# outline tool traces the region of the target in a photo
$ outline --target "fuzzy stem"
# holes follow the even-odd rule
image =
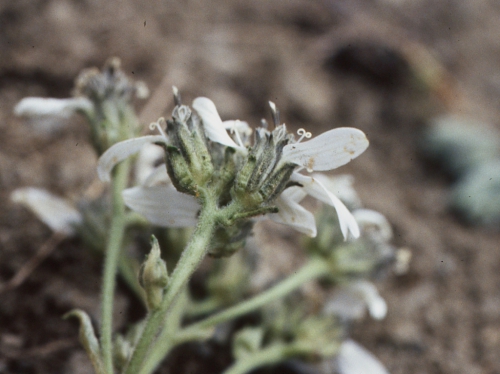
[[[127,184],[130,165],[130,160],[126,160],[116,167],[115,175],[113,179],[112,196],[112,206],[113,212],[111,225],[105,253],[104,272],[102,286],[102,307],[101,337],[100,342],[105,369],[109,374],[113,374],[112,347],[112,327],[113,305],[114,292],[116,283],[116,274],[119,261],[120,251],[124,235],[126,223],[125,220],[125,207],[123,202],[121,193]]]
[[[130,362],[125,372],[127,374],[138,374],[152,344],[156,339],[164,324],[163,322],[180,292],[186,284],[205,256],[208,250],[209,244],[218,222],[218,210],[215,203],[216,199],[212,197],[207,197],[204,201],[197,226],[188,245],[183,252],[171,276],[161,304],[159,308],[150,312],[147,318],[145,327],[138,343],[134,351]]]

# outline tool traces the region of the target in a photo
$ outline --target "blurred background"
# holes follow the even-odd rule
[[[499,373],[500,369],[500,236],[498,229],[474,225],[448,208],[449,190],[455,178],[419,150],[434,119],[450,116],[483,122],[497,130],[500,125],[500,3],[493,0],[286,0],[143,1],[135,0],[3,0],[0,9],[0,283],[10,279],[50,236],[50,231],[29,212],[9,201],[10,192],[20,186],[38,186],[76,200],[96,178],[94,154],[88,140],[89,130],[82,119],[75,117],[58,127],[33,126],[13,116],[13,107],[24,96],[69,97],[77,73],[90,66],[102,67],[108,57],[119,56],[126,75],[146,82],[151,91],[150,100],[137,103],[144,127],[172,109],[171,85],[177,85],[186,104],[198,96],[208,96],[215,102],[223,119],[241,118],[256,126],[262,117],[269,117],[268,100],[275,101],[282,114],[282,120],[293,129],[304,128],[316,135],[334,127],[351,126],[364,130],[372,144],[364,154],[339,172],[352,174],[364,205],[385,214],[394,226],[396,246],[409,248],[413,255],[408,273],[389,277],[378,285],[390,308],[385,321],[364,321],[355,327],[354,338],[376,355],[392,373]],[[86,255],[78,240],[67,240],[17,289],[0,294],[0,373],[89,373],[89,363],[78,343],[76,325],[60,318],[67,311],[75,307],[98,312],[101,261]],[[133,315],[127,288],[121,287],[117,295],[117,328]],[[209,353],[201,352],[194,359],[209,360]]]

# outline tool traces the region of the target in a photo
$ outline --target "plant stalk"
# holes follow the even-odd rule
[[[330,269],[326,261],[320,258],[313,258],[297,271],[269,289],[247,300],[187,327],[186,329],[201,330],[218,325],[223,322],[234,319],[253,311],[285,296],[301,286],[308,281],[320,277],[329,273]]]
[[[110,230],[105,252],[104,270],[102,286],[101,335],[100,343],[101,347],[104,365],[107,373],[113,374],[112,345],[112,328],[113,306],[114,293],[116,284],[116,276],[120,252],[124,235],[126,223],[125,216],[125,207],[121,193],[127,184],[130,167],[130,160],[126,160],[116,166],[112,189],[112,218]]]

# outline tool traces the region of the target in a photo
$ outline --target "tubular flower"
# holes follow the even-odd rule
[[[162,135],[135,138],[116,144],[103,154],[98,163],[98,174],[103,181],[109,181],[111,171],[116,164],[140,150],[145,144],[154,143],[163,145],[166,155],[166,167],[170,182],[157,187],[143,185],[124,191],[125,202],[133,209],[144,215],[157,225],[170,226],[184,221],[172,215],[172,197],[167,198],[167,188],[172,196],[176,192],[182,196],[199,197],[199,190],[209,186],[219,197],[219,207],[237,205],[244,213],[236,218],[256,216],[266,213],[274,221],[291,226],[310,236],[316,236],[316,227],[313,215],[299,204],[304,197],[309,195],[335,208],[338,214],[342,232],[345,238],[349,236],[359,237],[359,229],[355,219],[341,201],[318,178],[300,173],[304,169],[308,172],[332,170],[347,163],[362,153],[368,147],[368,141],[362,131],[352,128],[339,128],[328,131],[310,140],[301,142],[312,135],[299,129],[300,140],[296,141],[293,134],[288,132],[285,125],[279,123],[279,113],[271,102],[275,127],[271,132],[265,124],[255,130],[253,144],[250,138],[252,131],[245,121],[222,121],[213,102],[207,98],[201,97],[194,100],[192,110],[178,101],[172,115],[173,119],[168,121],[161,119],[155,125]],[[186,204],[185,209],[190,210],[189,216],[194,217],[199,209],[198,205]],[[165,121],[167,126],[164,132]]]

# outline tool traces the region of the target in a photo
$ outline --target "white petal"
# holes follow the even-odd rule
[[[154,186],[170,184],[171,182],[167,172],[166,166],[165,164],[161,164],[153,170],[150,174],[144,181],[142,185],[144,187],[154,187]]]
[[[122,194],[125,204],[133,210],[143,215],[152,223],[159,226],[168,227],[191,227],[196,225],[197,221],[197,215],[200,207],[196,199],[192,196],[178,192],[171,184],[166,186],[156,186],[148,188],[142,187],[135,187],[124,190]]]
[[[115,165],[134,154],[139,152],[145,144],[157,143],[166,141],[162,135],[152,135],[126,140],[115,144],[102,154],[98,161],[98,165],[97,170],[99,178],[104,182],[109,182],[111,178],[111,172]]]
[[[345,174],[341,175],[329,176],[319,173],[315,173],[310,176],[320,181],[327,189],[335,195],[349,207],[361,207],[362,205],[361,200],[353,186],[354,180],[352,175]]]
[[[11,197],[12,201],[21,204],[31,210],[37,217],[54,231],[68,235],[73,235],[75,231],[74,226],[82,222],[82,217],[78,210],[65,200],[52,194],[45,190],[32,187],[18,189],[12,192]]]
[[[165,155],[163,148],[157,145],[149,143],[143,146],[138,155],[134,168],[135,180],[137,185],[143,185],[144,182],[157,167],[159,162],[158,161],[163,159]]]
[[[298,187],[290,187],[283,192],[276,200],[275,203],[279,210],[278,213],[268,215],[270,219],[275,222],[287,225],[292,227],[298,231],[311,237],[315,237],[317,233],[314,215],[303,207],[298,204],[297,200],[299,201],[304,197],[302,189]],[[297,193],[294,189],[299,190]]]
[[[368,281],[360,280],[348,284],[344,287],[349,291],[363,299],[367,306],[369,311],[372,318],[380,320],[386,317],[387,311],[387,305],[384,299],[380,295],[375,285]]]
[[[359,228],[357,222],[344,204],[332,193],[327,190],[323,184],[314,178],[297,173],[293,173],[290,180],[300,183],[308,194],[326,204],[333,206],[336,210],[338,217],[341,230],[345,239],[347,239],[350,233],[354,238],[358,238],[360,234]]]
[[[355,209],[352,213],[359,225],[363,230],[375,229],[379,234],[381,238],[387,241],[391,240],[393,236],[392,228],[390,224],[384,215],[376,211],[368,209]]]
[[[341,345],[337,358],[337,363],[339,374],[389,374],[389,373],[382,363],[372,354],[360,345],[352,340],[346,340]]]
[[[357,129],[351,128],[338,128],[326,132],[308,141],[286,145],[283,150],[282,162],[290,162],[304,167],[309,171],[321,171],[334,169],[347,163],[358,156],[365,151],[369,144],[368,140],[363,132]]]
[[[32,97],[28,97],[21,100],[14,109],[14,113],[19,116],[26,116],[30,117],[41,116],[53,116],[64,117],[66,118],[70,116],[78,110],[82,110],[86,112],[91,112],[93,109],[93,105],[91,101],[86,98],[81,97],[64,99],[46,98]]]
[[[293,186],[286,189],[285,189],[281,195],[281,197],[285,199],[290,200],[296,203],[300,203],[307,195],[307,192],[302,188],[297,186]]]
[[[227,132],[223,123],[217,111],[215,104],[209,99],[205,97],[198,97],[193,102],[192,106],[197,112],[202,119],[205,132],[208,138],[213,141],[233,148],[241,149],[242,147],[238,146],[231,138]]]

